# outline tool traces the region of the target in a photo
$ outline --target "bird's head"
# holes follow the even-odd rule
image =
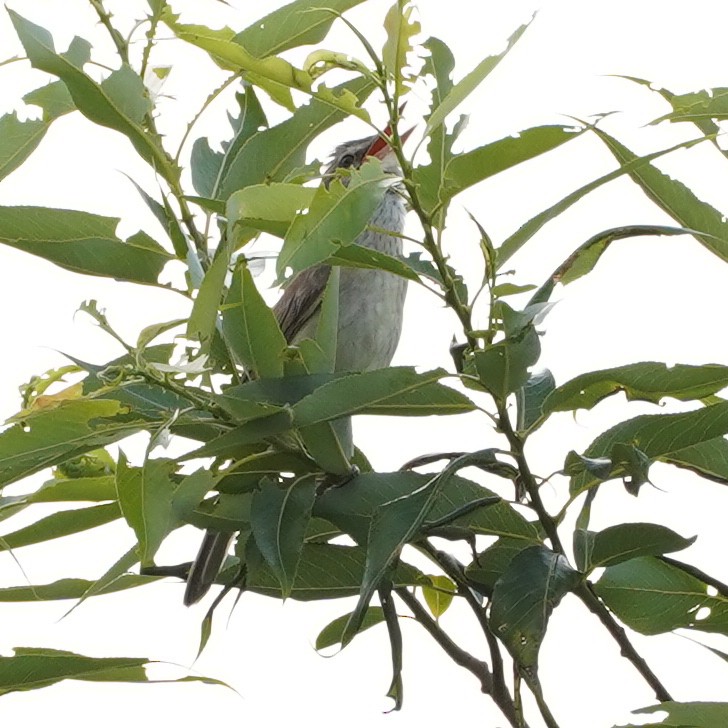
[[[401,175],[401,168],[392,149],[382,136],[374,135],[365,138],[354,140],[338,145],[333,153],[331,162],[325,172],[324,179],[330,180],[337,169],[359,168],[368,158],[375,157],[381,161],[383,171],[393,174]],[[410,129],[401,135],[401,140],[403,144],[414,129]],[[386,136],[391,135],[391,130],[389,126],[383,131]]]

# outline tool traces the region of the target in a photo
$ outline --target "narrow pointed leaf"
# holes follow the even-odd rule
[[[655,713],[668,713],[667,717],[660,716],[658,723],[645,723],[644,718],[640,718],[640,723],[636,725],[624,726],[614,728],[721,728],[728,723],[728,702],[685,702],[681,703],[668,701],[648,707],[633,711],[641,716],[649,715]]]
[[[324,385],[294,405],[293,410],[295,421],[302,426],[330,420],[358,413],[412,416],[443,414],[457,414],[470,411],[475,407],[467,397],[439,383],[439,379],[447,374],[443,369],[420,373],[409,367],[396,367],[345,376]]]
[[[116,485],[119,503],[124,517],[129,525],[134,531],[139,544],[139,558],[143,567],[152,564],[156,552],[164,539],[177,524],[171,508],[174,486],[171,477],[176,469],[175,461],[164,459],[153,460],[147,459],[142,468],[130,467],[123,453],[120,453],[116,476]]]
[[[261,296],[247,267],[240,265],[234,274],[233,282],[224,303],[222,319],[223,335],[230,350],[240,364],[262,377],[283,377],[282,354],[287,344],[273,313]]]
[[[666,396],[683,401],[699,400],[716,393],[728,386],[728,367],[714,364],[698,366],[676,364],[672,366],[657,362],[641,362],[583,374],[556,388],[547,398],[542,407],[544,413],[592,408],[604,398],[618,392],[624,392],[628,400],[642,400],[657,403]]]
[[[509,37],[507,47],[499,54],[485,58],[475,68],[456,84],[433,112],[427,122],[425,131],[426,135],[443,123],[448,115],[464,100],[496,67],[520,38],[530,23],[530,22],[521,26]]]
[[[306,476],[285,489],[271,483],[262,485],[261,489],[253,494],[251,513],[251,527],[259,550],[280,581],[282,597],[286,598],[291,595],[304,541],[307,526],[310,519],[315,493],[315,479]]]
[[[630,176],[642,189],[649,198],[681,225],[699,232],[694,234],[695,238],[709,250],[724,261],[728,260],[728,224],[723,214],[708,204],[698,199],[696,195],[682,183],[668,176],[650,164],[633,168],[630,172]],[[640,158],[618,141],[598,128],[596,132],[621,165],[636,161]]]
[[[98,84],[66,55],[56,53],[52,37],[47,30],[27,20],[12,10],[8,10],[12,22],[30,60],[34,67],[58,77],[65,83],[76,107],[93,122],[120,132],[127,136],[141,156],[150,163],[168,180],[176,176],[158,140],[145,131],[141,124],[142,117],[150,110],[149,98],[141,78],[127,66],[113,72],[102,84]]]
[[[245,47],[247,51],[257,57],[276,55],[286,50],[303,45],[312,45],[322,41],[336,18],[336,13],[343,13],[359,4],[364,0],[296,0],[268,14],[235,36],[235,41]]]
[[[36,544],[77,533],[106,524],[118,519],[121,514],[118,504],[114,502],[85,508],[60,511],[45,517],[30,525],[0,537],[0,551]]]

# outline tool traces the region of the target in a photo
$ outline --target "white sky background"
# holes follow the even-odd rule
[[[3,697],[3,722],[32,725],[52,715],[59,726],[146,725],[162,720],[174,726],[195,726],[220,719],[232,725],[333,724],[397,727],[466,720],[484,726],[506,725],[470,674],[455,666],[416,624],[404,623],[405,701],[403,712],[384,715],[391,660],[384,626],[366,633],[333,660],[321,659],[312,646],[320,628],[352,607],[351,599],[309,605],[245,595],[226,626],[226,608],[219,608],[213,638],[194,670],[230,682],[240,693],[202,685],[127,686],[69,682],[40,691]],[[591,3],[563,0],[502,3],[418,0],[424,33],[440,36],[454,50],[458,79],[484,56],[499,51],[514,28],[542,5],[536,21],[506,60],[462,107],[472,118],[457,148],[468,149],[536,124],[564,122],[564,118],[618,110],[607,128],[636,152],[646,153],[695,135],[691,126],[642,127],[667,110],[656,94],[605,74],[625,74],[649,79],[676,92],[726,85],[728,3],[695,0],[689,4],[642,0]],[[544,324],[542,365],[551,368],[559,383],[581,372],[641,360],[728,364],[723,322],[728,295],[728,268],[690,238],[629,239],[614,244],[591,275],[558,292],[561,300]],[[4,342],[0,383],[0,420],[18,410],[17,386],[34,374],[65,363],[55,349],[100,363],[120,353],[112,342],[75,311],[84,299],[97,298],[116,328],[131,338],[145,325],[186,315],[184,300],[176,294],[72,274],[33,257],[3,247],[0,252],[0,312]],[[181,584],[170,582],[89,601],[60,623],[68,604],[0,604],[0,654],[16,646],[48,646],[99,656],[146,656],[187,666],[194,660],[204,607],[183,608]],[[155,179],[119,134],[98,129],[75,113],[56,122],[41,147],[22,168],[0,183],[0,203],[69,207],[124,218],[120,233],[160,232],[121,170],[153,192]],[[545,695],[563,728],[609,728],[633,709],[653,702],[651,693],[599,624],[576,599],[567,597],[554,614],[540,659]],[[498,243],[526,219],[584,183],[614,168],[614,160],[595,138],[584,138],[472,189],[456,201],[449,241],[453,260],[475,282],[481,273],[476,240],[461,208],[472,210]],[[725,488],[658,465],[650,473],[659,490],[644,486],[638,500],[627,496],[617,482],[602,488],[591,525],[598,529],[623,520],[660,522],[687,536],[700,534],[696,544],[681,555],[726,582],[724,517],[728,507]],[[512,261],[518,283],[540,283],[578,245],[596,232],[622,224],[670,223],[628,180],[600,189],[542,232]],[[499,442],[485,418],[473,415],[457,419],[360,421],[356,440],[380,470],[393,469],[414,455],[437,450],[478,448]],[[678,636],[632,639],[677,700],[726,700],[726,664]],[[132,543],[130,531],[120,524],[105,527],[108,539],[100,545],[98,532],[73,537],[52,546],[24,548],[16,553],[32,583],[45,583],[64,576],[92,578],[104,572]],[[529,450],[535,470],[543,476],[559,468],[568,449],[582,450],[598,433],[621,418],[657,409],[615,397],[590,412],[557,417],[534,438]],[[457,322],[433,300],[410,286],[403,338],[394,363],[451,367],[447,347]],[[177,99],[161,108],[176,117],[163,123],[172,144],[220,74],[200,53],[171,41],[160,45],[152,61],[175,64],[165,92]],[[60,51],[78,33],[102,48],[96,58],[109,58],[110,46],[87,3],[80,0],[11,0],[8,6],[52,31]],[[698,196],[726,212],[727,165],[719,153],[706,144],[660,161],[660,167],[690,185]],[[174,2],[175,9],[193,9],[182,20],[242,28],[282,3],[237,1],[232,9],[216,3]],[[18,107],[21,94],[45,82],[43,75],[15,63],[0,69],[0,113]],[[348,15],[378,48],[383,41],[382,20],[390,2],[371,0]],[[452,609],[442,625],[479,656],[487,654],[467,610]],[[164,545],[159,563],[187,560],[196,552],[199,536],[190,529]],[[334,143],[369,132],[353,121],[329,131],[312,152],[322,159]],[[206,113],[196,134],[225,135],[224,100]],[[0,59],[21,52],[6,15],[0,12]],[[0,583],[24,584],[24,576],[7,554],[0,555]],[[355,53],[353,40],[339,27],[323,46]],[[126,17],[141,16],[143,2],[108,3]],[[553,505],[561,501],[567,483],[557,479],[543,494]],[[424,98],[408,107],[407,116],[416,123]],[[728,650],[728,639],[694,636]]]

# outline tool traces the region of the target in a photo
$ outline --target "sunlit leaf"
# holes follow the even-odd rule
[[[148,284],[158,284],[158,279],[163,267],[174,258],[142,231],[125,241],[117,237],[115,232],[120,220],[80,211],[23,206],[13,207],[0,207],[0,243],[37,255],[74,272]]]
[[[387,187],[393,183],[394,178],[382,171],[381,164],[375,159],[370,159],[357,170],[353,169],[346,185],[335,179],[328,188],[322,185],[318,188],[307,211],[296,217],[286,235],[283,247],[277,259],[277,270],[280,277],[289,268],[296,272],[325,260],[336,251],[339,246],[351,244],[365,228],[382,199]]]
[[[629,173],[632,180],[636,182],[650,199],[681,225],[696,231],[694,237],[710,251],[724,261],[728,261],[728,223],[723,214],[708,204],[700,200],[687,186],[665,174],[649,163],[631,169]],[[596,133],[614,155],[620,164],[628,164],[640,158],[617,140],[600,129],[595,129]]]
[[[425,133],[427,135],[443,123],[448,115],[471,93],[496,67],[520,38],[530,23],[523,24],[509,37],[507,47],[499,54],[487,57],[453,87],[434,110],[427,122]]]
[[[55,409],[32,416],[23,424],[16,424],[0,433],[0,486],[9,483],[75,456],[113,442],[141,429],[141,421],[116,417],[128,411],[117,400],[72,400]]]

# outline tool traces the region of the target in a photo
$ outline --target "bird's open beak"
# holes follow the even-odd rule
[[[391,149],[387,142],[381,137],[377,135],[365,155],[365,157],[373,156],[383,160],[391,151]],[[415,127],[412,127],[402,134],[400,136],[401,142],[404,144],[413,131]],[[384,135],[391,136],[392,131],[389,125],[384,129]]]

